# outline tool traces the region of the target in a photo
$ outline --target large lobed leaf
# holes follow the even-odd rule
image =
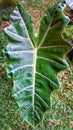
[[[9,62],[8,68],[7,71],[8,75],[13,79],[13,85],[12,96],[16,101],[19,106],[22,119],[26,121],[30,124],[35,127],[36,125],[42,121],[43,115],[46,111],[50,109],[51,107],[50,95],[52,91],[58,88],[59,88],[60,84],[57,75],[60,71],[65,69],[69,66],[68,65],[65,59],[65,54],[71,49],[71,45],[62,38],[62,31],[64,27],[65,27],[69,20],[63,13],[63,6],[60,4],[48,10],[41,22],[40,27],[38,42],[36,43],[34,36],[32,23],[31,18],[19,4],[17,2],[17,6],[11,15],[11,19],[12,23],[9,27],[5,28],[5,32],[8,38],[8,44],[5,50],[5,52],[8,58]]]

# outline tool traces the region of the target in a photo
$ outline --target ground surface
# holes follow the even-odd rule
[[[51,110],[47,113],[46,112],[45,117],[43,121],[38,128],[34,129],[31,128],[26,122],[22,122],[20,118],[19,111],[19,109],[17,105],[13,99],[11,98],[10,94],[12,87],[12,81],[9,79],[7,77],[5,73],[6,59],[3,55],[2,50],[4,48],[6,41],[3,34],[2,33],[1,29],[0,31],[0,130],[73,130],[73,66],[69,65],[71,66],[65,71],[60,73],[59,76],[60,81],[62,84],[60,89],[56,91],[53,92],[51,97],[53,106]],[[41,4],[39,0],[38,0],[36,6],[34,2],[31,7],[31,5],[32,4],[28,3],[28,7],[26,6],[27,9],[33,17],[33,21],[35,24],[35,31],[37,31],[38,30],[39,22],[43,16],[45,12],[47,9],[48,5],[50,6],[53,4],[48,2],[51,0],[42,0],[42,6]]]

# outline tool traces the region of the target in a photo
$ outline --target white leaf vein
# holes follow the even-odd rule
[[[44,102],[44,106],[45,104],[48,108],[48,104],[42,99],[44,98],[42,98],[37,94],[35,92],[35,94],[42,102],[43,104]]]
[[[34,51],[24,51],[20,50],[22,51],[11,51],[9,52],[8,50],[8,53],[14,53],[12,54],[17,53],[34,53]]]
[[[32,105],[31,103],[31,105],[27,107],[27,108],[24,112],[24,116],[27,111]]]
[[[29,86],[25,88],[24,88],[17,92],[18,93],[13,94],[13,96],[15,96],[21,93],[22,92],[27,90],[33,86]]]
[[[55,83],[55,82],[48,78],[44,75],[38,72],[35,73],[37,74],[44,78],[45,79],[46,79],[51,82],[56,86],[58,85]]]
[[[28,67],[33,67],[33,65],[24,65],[26,66],[22,66],[15,69],[9,72],[14,72],[21,69]]]
[[[52,48],[56,48],[67,47],[67,46],[62,45],[64,46],[60,45],[56,45],[54,46],[43,46],[39,48],[41,49],[45,49]]]
[[[37,59],[43,59],[44,60],[53,62],[59,64],[59,63],[53,60],[47,58],[41,57],[38,56]]]

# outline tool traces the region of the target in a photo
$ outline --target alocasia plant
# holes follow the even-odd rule
[[[51,106],[50,95],[52,91],[60,87],[60,85],[57,74],[68,67],[68,65],[65,59],[65,55],[70,51],[71,47],[71,46],[67,41],[63,39],[62,32],[63,28],[68,24],[69,18],[64,15],[63,11],[64,5],[62,4],[61,3],[51,8],[47,11],[40,24],[39,35],[38,33],[37,41],[36,39],[33,30],[33,26],[31,18],[21,5],[17,2],[17,5],[13,12],[12,12],[10,16],[11,20],[11,24],[10,26],[5,28],[5,33],[8,38],[8,44],[5,49],[5,55],[7,56],[9,63],[7,69],[7,73],[9,77],[13,79],[13,85],[12,96],[16,101],[19,107],[21,116],[23,120],[24,120],[34,127],[38,125],[42,120],[44,113],[51,108]]]

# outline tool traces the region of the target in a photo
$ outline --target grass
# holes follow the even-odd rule
[[[34,129],[27,124],[27,123],[22,121],[20,118],[19,109],[17,105],[13,99],[12,99],[10,94],[12,89],[12,83],[11,79],[8,79],[5,73],[5,69],[7,62],[6,58],[3,55],[2,50],[5,46],[6,45],[6,41],[2,30],[0,30],[0,130],[73,130],[73,66],[70,65],[70,66],[66,71],[62,72],[58,75],[61,83],[62,83],[61,88],[58,90],[53,92],[51,96],[52,103],[53,105],[51,110],[45,114],[45,115],[44,119],[40,125],[40,126],[35,129]],[[33,22],[36,18],[38,22],[38,15],[41,20],[40,16],[41,18],[46,10],[44,5],[43,9],[45,10],[43,10],[38,7],[40,9],[34,8],[35,9],[31,8],[27,9],[33,16]],[[36,23],[35,27],[36,29],[34,30],[37,30],[38,26],[39,23]],[[36,11],[38,10],[37,16],[35,18],[35,11]]]

